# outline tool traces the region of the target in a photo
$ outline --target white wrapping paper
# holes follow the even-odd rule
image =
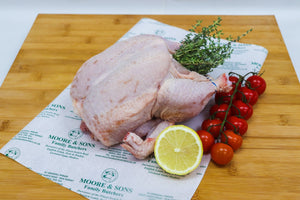
[[[144,160],[137,160],[128,152],[120,147],[119,145],[108,148],[104,146],[99,142],[93,141],[90,136],[83,133],[79,128],[81,121],[80,117],[74,114],[69,93],[70,88],[68,87],[23,129],[0,150],[1,153],[39,174],[61,185],[90,199],[162,199],[175,200],[190,199],[194,193],[202,179],[206,169],[210,161],[210,155],[204,155],[200,165],[196,170],[185,176],[178,176],[169,174],[163,171],[157,164],[154,157]],[[259,71],[267,55],[267,50],[261,46],[239,43],[233,43],[234,51],[231,58],[227,60],[224,64],[213,71],[210,75],[216,78],[220,73],[233,71],[240,74],[244,74],[250,71]],[[139,21],[133,28],[120,39],[121,40],[140,34],[156,34],[173,41],[181,41],[188,32],[179,28],[167,25],[151,19],[145,18]],[[208,115],[208,107],[198,116],[185,123],[187,125],[196,130],[200,128],[202,122]]]

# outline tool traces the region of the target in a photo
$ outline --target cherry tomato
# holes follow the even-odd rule
[[[266,88],[266,83],[264,79],[260,76],[256,75],[252,75],[254,76],[251,76],[246,80],[246,84],[248,88],[255,90],[258,94],[259,95],[263,94]]]
[[[215,105],[211,107],[210,111],[210,115],[215,115],[213,116],[222,120],[224,120],[226,113],[226,112],[228,108],[228,104],[219,104],[221,105],[215,104]],[[229,109],[227,116],[227,117],[231,115],[231,110]]]
[[[215,142],[215,140],[213,136],[208,132],[204,130],[198,130],[197,132],[202,142],[203,149],[203,153],[209,153],[212,146]]]
[[[232,83],[232,86],[235,87],[236,87],[236,85],[239,80],[239,78],[235,76],[229,76],[229,81],[233,82]],[[238,89],[241,88],[241,81],[238,86]]]
[[[203,121],[202,126],[202,130],[205,130],[211,133],[214,137],[215,138],[217,138],[219,136],[222,122],[220,119],[216,118],[214,119],[207,119]]]
[[[253,105],[257,102],[259,96],[257,92],[254,90],[252,90],[246,87],[241,87],[239,91],[238,90],[236,99],[238,99],[250,104]]]
[[[221,165],[225,165],[229,163],[232,159],[234,154],[232,147],[229,146],[229,145],[222,143],[216,143],[212,146],[211,151],[211,157],[213,161],[217,164]]]
[[[253,109],[251,105],[249,104],[247,104],[240,100],[236,100],[232,105],[231,110],[232,115],[236,115],[240,116],[246,120],[247,120],[251,117],[253,113]]]
[[[243,119],[236,116],[232,116],[228,117],[226,122],[225,124],[226,130],[231,130],[238,133],[242,136],[245,134],[248,128],[248,124],[246,120]]]
[[[231,99],[231,97],[234,91],[234,88],[232,89],[228,92],[217,92],[215,95],[215,100],[216,104],[222,104],[224,103],[229,104],[229,103]],[[235,96],[234,95],[233,100],[235,100]]]
[[[224,143],[225,143],[232,147],[233,150],[235,151],[241,147],[243,140],[241,136],[235,133],[231,130],[227,130],[223,132],[221,136],[221,142]]]

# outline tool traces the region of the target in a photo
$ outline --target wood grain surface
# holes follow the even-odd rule
[[[254,107],[254,114],[249,121],[249,130],[245,136],[242,148],[236,152],[232,162],[228,165],[223,167],[218,166],[211,162],[200,185],[194,194],[193,199],[213,200],[218,199],[291,199],[295,200],[300,198],[300,86],[276,21],[275,16],[222,16],[222,27],[225,33],[229,33],[234,36],[240,35],[253,26],[254,31],[244,38],[242,42],[261,45],[268,49],[269,53],[262,70],[266,71],[263,76],[267,82],[268,86],[266,91]],[[188,30],[197,19],[203,19],[204,24],[210,24],[218,16],[146,15],[60,15],[40,14],[36,19],[9,72],[0,90],[0,149],[52,101],[72,80],[76,72],[85,60],[102,51],[113,44],[143,17],[149,17],[171,25],[177,26]],[[1,154],[0,159],[0,199],[85,199],[81,196],[35,173]]]

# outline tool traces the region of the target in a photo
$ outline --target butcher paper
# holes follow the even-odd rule
[[[40,175],[90,199],[162,199],[175,200],[190,199],[200,183],[202,179],[210,161],[210,155],[204,155],[200,166],[193,172],[185,176],[172,175],[165,172],[158,166],[153,156],[145,160],[137,160],[128,152],[119,146],[115,146],[108,148],[95,141],[88,135],[83,133],[79,128],[81,120],[73,111],[70,95],[70,87],[68,87],[23,129],[4,146],[0,152],[6,156],[16,161]],[[216,78],[220,73],[233,71],[240,74],[244,74],[250,71],[259,71],[267,55],[267,50],[261,46],[238,43],[233,43],[234,51],[231,58],[226,61],[223,65],[215,69],[210,75]],[[151,19],[145,18],[139,21],[133,28],[119,40],[123,40],[136,35],[143,34],[153,34],[161,36],[169,40],[176,41],[181,41],[188,32],[179,28],[167,25]],[[199,129],[204,118],[208,116],[209,104],[204,111],[198,116],[187,122],[185,124],[196,130]]]

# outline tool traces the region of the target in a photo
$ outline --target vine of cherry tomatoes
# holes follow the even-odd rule
[[[210,153],[212,159],[216,164],[225,165],[229,163],[232,159],[235,151],[241,147],[243,141],[243,137],[248,129],[248,125],[247,120],[250,119],[253,113],[253,106],[257,103],[259,96],[263,94],[266,88],[266,81],[259,75],[257,73],[251,72],[243,76],[232,72],[229,72],[229,80],[232,84],[232,89],[228,92],[217,92],[215,95],[215,100],[216,104],[211,107],[210,112],[210,117],[202,122],[201,129],[197,131],[198,135],[199,135],[203,145],[203,153]]]

